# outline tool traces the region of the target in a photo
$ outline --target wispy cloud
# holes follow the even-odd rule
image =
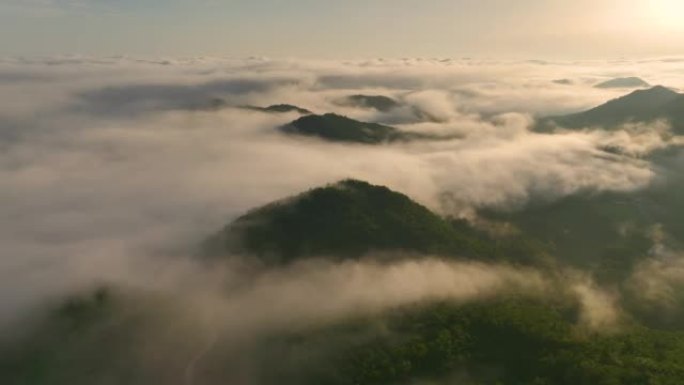
[[[542,196],[551,200],[581,191],[630,191],[648,186],[659,172],[642,155],[680,142],[659,133],[667,128],[659,123],[649,134],[644,127],[630,127],[614,132],[588,131],[540,134],[528,130],[534,115],[580,108],[611,98],[615,91],[596,90],[591,85],[616,67],[602,63],[552,63],[409,60],[360,62],[319,62],[199,58],[142,60],[137,58],[62,57],[58,58],[2,60],[0,69],[0,201],[11,203],[0,206],[0,270],[7,278],[0,279],[0,292],[13,294],[0,298],[0,318],[19,314],[18,308],[84,283],[103,279],[117,281],[129,276],[150,256],[184,253],[228,221],[253,207],[343,178],[354,177],[394,188],[437,210],[458,214],[476,207],[511,206]],[[230,106],[290,103],[319,112],[335,112],[366,121],[399,122],[402,130],[448,133],[457,137],[453,140],[373,147],[346,145],[280,136],[275,128],[296,118],[297,114],[272,115],[232,108],[205,111],[194,107],[214,98],[221,98]],[[404,106],[388,113],[336,104],[338,98],[355,93],[381,93],[395,98]],[[623,67],[656,80],[674,79],[667,69],[678,63],[627,63]],[[415,120],[414,109],[427,111],[441,119],[425,122]],[[570,86],[553,83],[561,76],[581,80]],[[606,147],[623,149],[621,153],[606,151]],[[445,192],[449,195],[448,205],[443,207]],[[508,101],[497,106],[490,99]]]

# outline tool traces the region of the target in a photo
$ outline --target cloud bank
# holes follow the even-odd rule
[[[657,130],[629,127],[615,132],[585,131],[540,134],[529,131],[535,116],[575,111],[617,96],[615,90],[598,90],[591,86],[605,77],[636,72],[651,82],[680,86],[678,65],[669,61],[556,63],[408,59],[396,61],[336,62],[211,59],[161,59],[65,57],[37,59],[2,59],[0,63],[0,202],[0,241],[4,245],[0,262],[0,320],[8,322],[42,300],[99,281],[125,282],[141,274],[147,261],[191,254],[197,242],[246,210],[318,185],[352,177],[394,188],[444,214],[464,215],[479,207],[511,208],[537,198],[555,199],[581,191],[629,191],[647,187],[658,173],[642,155],[678,143],[659,122]],[[291,103],[318,113],[337,112],[357,119],[395,124],[401,130],[447,134],[454,139],[380,146],[345,145],[282,136],[273,129],[298,117],[297,113],[269,114],[229,107]],[[389,95],[404,105],[396,110],[382,112],[336,105],[340,97],[356,93]],[[385,294],[403,302],[452,291],[447,281],[465,279],[461,276],[445,276],[427,289]],[[387,288],[391,279],[372,269],[354,277],[354,266],[341,269],[362,283]],[[375,305],[379,298],[356,298],[352,287],[340,303],[358,307]],[[439,262],[412,272],[415,266],[395,267],[404,274],[440,274]],[[482,270],[483,280],[465,291],[476,292],[495,279]],[[333,280],[341,277],[324,269],[311,275]],[[227,108],[204,108],[215,99],[223,100]],[[574,80],[571,85],[553,83],[560,77]],[[299,290],[283,284],[267,290]],[[415,118],[416,109],[431,119]]]

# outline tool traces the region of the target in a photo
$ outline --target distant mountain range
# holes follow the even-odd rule
[[[648,89],[634,91],[626,95],[586,111],[567,115],[547,117],[539,119],[536,126],[537,131],[551,131],[557,128],[573,129],[588,128],[616,129],[627,123],[648,123],[660,120],[669,122],[672,126],[673,132],[677,134],[684,134],[684,95],[663,86],[655,86]],[[363,122],[332,113],[321,115],[309,114],[279,128],[283,133],[314,137],[331,141],[371,144],[377,144],[420,139],[445,139],[425,134],[403,132],[393,127],[376,123]],[[276,110],[287,110],[297,107],[284,106],[275,106],[269,108]],[[302,113],[307,110],[297,109]]]
[[[210,111],[214,110],[218,110],[226,108],[238,108],[267,113],[279,113],[296,112],[304,115],[313,113],[310,110],[289,104],[275,104],[264,107],[249,105],[235,106],[230,104],[221,98],[212,98],[195,109],[200,110],[206,110]]]
[[[627,123],[644,123],[659,120],[666,120],[671,123],[675,132],[684,134],[684,94],[680,94],[671,89],[661,86],[656,86],[645,90],[637,90],[625,96],[610,101],[587,111],[568,115],[551,117],[541,119],[539,127],[543,130],[549,130],[556,126],[572,129],[594,127],[598,128],[613,129]]]

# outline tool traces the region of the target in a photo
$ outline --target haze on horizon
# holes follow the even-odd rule
[[[0,5],[0,55],[49,55],[66,53],[96,55],[136,54],[151,55],[206,55],[339,58],[362,57],[456,57],[460,56],[572,58],[638,57],[679,55],[684,44],[684,2],[677,0],[425,0],[325,1],[303,0],[142,0],[1,0]]]

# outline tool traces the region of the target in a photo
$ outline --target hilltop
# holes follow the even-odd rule
[[[636,91],[586,111],[568,115],[551,117],[542,120],[541,126],[547,129],[554,124],[564,128],[571,129],[593,127],[611,129],[630,122],[651,122],[657,120],[666,120],[672,123],[674,132],[684,132],[684,95],[662,86],[656,86],[649,89]]]
[[[320,138],[332,141],[347,142],[352,142],[366,144],[377,144],[406,139],[407,136],[394,127],[373,123],[362,122],[343,116],[332,113],[321,115],[310,115],[302,117],[284,126],[280,127],[281,131],[288,134],[293,134]]]
[[[593,87],[600,88],[639,88],[650,87],[649,83],[640,78],[636,77],[622,77],[608,80],[600,83]]]
[[[265,260],[280,263],[313,256],[329,256],[339,258],[356,258],[374,251],[449,255],[457,257],[483,259],[507,259],[525,263],[538,262],[546,258],[543,248],[525,239],[494,240],[485,233],[475,229],[463,221],[449,220],[438,215],[404,195],[384,187],[357,180],[345,180],[328,186],[316,188],[293,197],[258,208],[237,219],[207,241],[208,254],[217,255],[235,253],[255,254]]]

